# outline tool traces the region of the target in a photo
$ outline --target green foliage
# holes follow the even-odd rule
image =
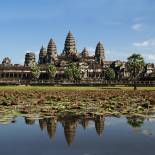
[[[143,71],[144,66],[145,62],[144,64],[144,58],[139,54],[135,54],[131,55],[128,59],[127,66],[127,68],[130,73],[130,77],[133,79],[134,79],[138,78],[140,73]]]
[[[71,80],[73,79],[73,73],[71,68],[69,67],[68,66],[65,70],[64,75],[65,73],[65,77]]]
[[[137,88],[136,83],[135,81],[139,78],[140,73],[143,71],[145,63],[144,62],[144,58],[139,54],[135,54],[135,53],[128,58],[127,67],[128,71],[130,74],[131,81],[132,80],[134,80],[134,90],[138,89]]]
[[[73,80],[79,80],[81,75],[80,69],[74,64],[72,63],[65,69],[65,73],[64,73],[66,78],[70,79],[71,80],[75,79]]]
[[[50,75],[51,78],[54,78],[56,74],[57,70],[55,66],[51,64],[49,64],[48,67],[48,71]]]
[[[114,80],[116,75],[114,70],[111,68],[107,68],[105,71],[105,76],[106,80]]]
[[[35,63],[33,63],[32,65],[31,63],[30,69],[31,67],[31,71],[33,78],[38,79],[40,75],[40,70],[39,66]]]
[[[128,124],[135,128],[137,127],[141,127],[144,122],[144,118],[134,116],[132,117],[128,117],[127,120]]]

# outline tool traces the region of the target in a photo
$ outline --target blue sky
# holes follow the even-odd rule
[[[76,39],[78,51],[81,51],[86,46],[92,55],[99,40],[104,43],[105,52],[106,56],[106,60],[116,60],[120,59],[124,60],[134,52],[142,54],[145,58],[147,62],[155,62],[155,0],[1,0],[0,3],[0,62],[5,57],[10,57],[13,63],[23,63],[25,54],[28,50],[37,53],[43,43],[46,47],[51,37],[55,40],[59,54],[63,49],[66,36],[70,29]]]

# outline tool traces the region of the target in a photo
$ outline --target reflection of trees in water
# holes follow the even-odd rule
[[[33,125],[35,123],[35,119],[33,118],[25,117],[25,123],[28,125]]]
[[[133,117],[127,117],[127,123],[130,125],[135,128],[137,127],[141,127],[143,125],[145,118],[136,116],[131,116]]]
[[[70,116],[67,116],[63,117],[59,117],[45,118],[39,119],[39,125],[41,130],[47,129],[46,130],[47,132],[49,137],[52,138],[55,136],[56,132],[57,122],[60,122],[62,125],[64,129],[64,134],[67,144],[70,145],[73,143],[76,133],[76,128],[80,125],[85,129],[89,128],[89,121],[93,121],[94,122],[96,131],[99,136],[102,135],[102,134],[104,130],[104,117],[102,116],[87,117],[83,116],[84,117]],[[25,117],[25,123],[28,124],[34,124],[35,122],[35,120],[31,118]]]

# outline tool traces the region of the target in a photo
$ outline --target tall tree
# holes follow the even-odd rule
[[[65,74],[64,72],[65,76],[66,77],[70,80],[74,80],[72,79],[76,80],[79,80],[81,76],[81,74],[80,70],[75,64],[71,63],[65,70]]]
[[[30,64],[31,73],[33,78],[35,79],[39,79],[40,75],[41,72],[39,66],[35,63],[31,63],[33,64]]]
[[[114,69],[111,68],[107,68],[105,71],[105,79],[108,80],[114,80],[116,75]]]
[[[136,53],[132,54],[128,59],[127,66],[127,68],[130,74],[130,79],[134,81],[134,90],[138,89],[137,88],[136,81],[139,77],[140,73],[143,71],[145,63],[144,62],[144,58],[139,54],[134,54]]]
[[[51,78],[54,79],[56,74],[57,70],[55,66],[51,64],[49,64],[48,67],[48,71]]]

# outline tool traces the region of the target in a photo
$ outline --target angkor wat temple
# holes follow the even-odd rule
[[[38,63],[36,59],[35,53],[29,52],[31,53],[27,53],[26,52],[24,65],[17,64],[13,64],[11,63],[11,59],[7,57],[3,59],[2,63],[0,66],[0,80],[3,84],[3,82],[12,81],[30,81],[32,80],[31,69],[31,65],[32,63],[36,63],[39,65],[41,72],[39,79],[41,81],[45,81],[49,80],[49,75],[47,67],[48,64],[54,64],[57,70],[55,77],[55,81],[62,80],[64,76],[64,71],[67,66],[71,63],[75,63],[79,68],[81,71],[81,79],[84,80],[91,80],[96,81],[105,79],[105,77],[104,73],[106,68],[110,67],[114,69],[116,74],[116,79],[119,80],[127,79],[129,74],[127,71],[126,67],[126,63],[127,62],[118,60],[114,61],[107,61],[105,58],[105,52],[103,44],[100,42],[97,44],[96,49],[93,56],[89,56],[89,51],[85,48],[84,47],[83,51],[79,52],[76,47],[76,42],[71,32],[69,32],[66,38],[63,51],[60,55],[57,53],[57,49],[56,44],[53,39],[50,40],[47,49],[46,48],[42,46],[40,50]],[[142,79],[155,79],[155,69],[154,64],[146,64]]]

